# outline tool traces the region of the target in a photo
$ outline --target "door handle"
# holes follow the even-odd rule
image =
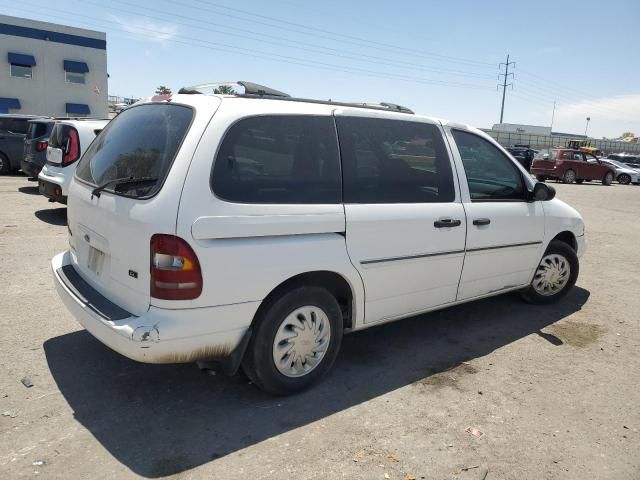
[[[455,220],[447,218],[444,219],[435,221],[434,223],[434,227],[437,228],[443,228],[456,227],[461,225],[461,220]]]
[[[473,225],[480,226],[482,226],[489,225],[491,221],[487,218],[481,218],[473,220]]]

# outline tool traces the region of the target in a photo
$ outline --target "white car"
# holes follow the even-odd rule
[[[100,341],[131,359],[152,363],[198,362],[233,375],[241,365],[253,382],[266,391],[282,395],[306,388],[326,373],[336,358],[343,334],[422,313],[519,289],[530,302],[548,303],[563,297],[575,284],[585,243],[583,220],[576,210],[554,197],[554,188],[535,181],[498,143],[476,128],[413,114],[410,110],[395,105],[373,106],[291,98],[280,92],[244,82],[245,93],[232,96],[177,93],[168,100],[140,103],[122,112],[104,130],[81,159],[68,194],[69,250],[51,259],[57,293],[80,323]]]
[[[52,202],[67,203],[69,185],[79,159],[98,133],[102,130],[109,120],[81,119],[67,119],[56,121],[51,133],[46,154],[46,164],[38,175],[39,191]]]
[[[631,183],[636,184],[640,183],[640,171],[632,168],[618,161],[610,159],[601,159],[600,161],[614,167],[615,171],[616,180],[620,183],[626,185]]]

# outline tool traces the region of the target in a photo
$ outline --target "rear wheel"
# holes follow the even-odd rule
[[[569,184],[573,183],[576,179],[576,175],[574,171],[570,169],[568,170],[567,170],[563,176],[563,182]]]
[[[617,179],[617,180],[620,184],[627,185],[631,182],[631,177],[627,174],[621,174]]]
[[[339,350],[343,333],[342,316],[340,308],[334,296],[326,290],[320,287],[302,286],[293,289],[270,302],[259,315],[254,326],[254,331],[242,364],[244,372],[258,387],[272,394],[281,395],[291,394],[307,388],[319,380],[332,367]]]
[[[576,253],[571,246],[561,241],[553,240],[549,245],[537,268],[530,286],[523,293],[523,297],[527,302],[541,304],[552,303],[565,296],[574,285],[577,279],[579,271],[579,261]]]
[[[9,173],[10,169],[10,164],[8,158],[2,153],[0,153],[0,174],[5,174]]]
[[[602,180],[602,184],[608,186],[612,184],[614,176],[612,172],[610,172],[610,171],[606,173]]]

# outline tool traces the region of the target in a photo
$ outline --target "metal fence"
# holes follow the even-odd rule
[[[499,143],[504,146],[519,144],[528,145],[535,150],[561,146],[566,148],[569,140],[582,140],[584,139],[570,136],[552,135],[542,135],[500,131],[496,131],[489,129],[481,129],[486,133],[496,140]],[[629,153],[640,154],[640,144],[609,140],[587,139],[591,146],[597,148],[607,154],[624,152]]]

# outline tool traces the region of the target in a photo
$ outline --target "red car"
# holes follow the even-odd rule
[[[572,149],[559,148],[548,151],[539,152],[533,160],[530,171],[540,181],[544,181],[547,179],[555,179],[563,181],[565,183],[581,183],[584,181],[597,180],[601,181],[603,185],[610,185],[615,177],[615,169],[609,165],[601,162],[592,154]]]

